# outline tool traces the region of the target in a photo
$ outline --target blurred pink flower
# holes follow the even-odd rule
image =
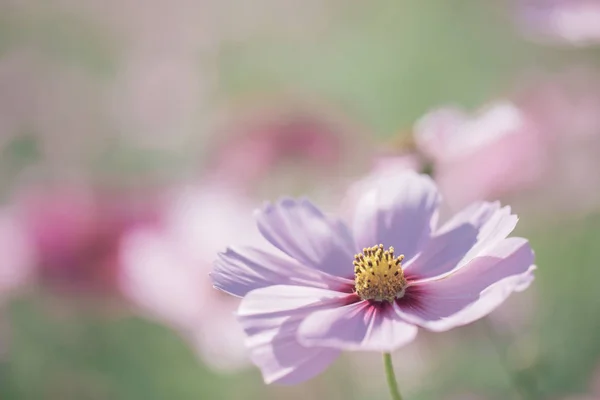
[[[92,290],[109,291],[117,289],[116,279],[119,266],[118,257],[122,235],[129,229],[136,225],[153,219],[151,212],[121,196],[115,197],[107,192],[100,192],[86,187],[68,186],[59,186],[51,188],[43,187],[24,190],[17,195],[13,204],[5,209],[2,218],[12,224],[13,236],[3,237],[0,245],[10,247],[11,260],[18,259],[24,271],[32,271],[42,283],[72,290],[87,291]]]
[[[262,371],[265,381],[292,384],[302,382],[319,374],[339,356],[341,350],[393,351],[413,340],[419,327],[434,331],[443,331],[469,323],[490,313],[513,292],[525,289],[533,279],[533,254],[527,240],[508,236],[518,221],[508,207],[501,208],[498,203],[480,203],[465,209],[441,226],[436,225],[441,197],[430,177],[407,171],[393,178],[367,177],[363,183],[364,191],[356,207],[351,230],[341,220],[324,214],[306,199],[296,200],[288,198],[266,206],[256,214],[258,228],[265,239],[272,245],[270,249],[251,247],[231,247],[219,255],[212,276],[215,287],[243,299],[237,314],[246,333],[251,359]],[[395,256],[394,249],[403,255]]]
[[[405,154],[401,155],[382,155],[374,158],[371,169],[369,173],[373,179],[378,179],[383,182],[387,180],[394,179],[398,176],[408,171],[420,172],[423,166],[421,158],[416,154]],[[351,184],[347,189],[338,211],[341,216],[347,220],[351,220],[358,203],[365,189],[365,185],[372,184],[363,180]]]
[[[260,106],[245,106],[235,107],[221,118],[222,122],[215,129],[215,136],[218,140],[212,148],[210,168],[215,178],[227,181],[238,187],[253,188],[260,185],[263,181],[271,179],[281,171],[285,171],[285,179],[299,185],[307,176],[311,177],[310,185],[314,187],[315,179],[338,178],[342,175],[348,175],[368,162],[369,156],[369,146],[365,145],[362,149],[365,158],[356,160],[355,150],[363,144],[357,127],[332,110],[314,103],[302,103],[292,100],[254,99]]]
[[[159,229],[141,229],[131,232],[125,240],[122,260],[124,267],[120,278],[123,290],[131,300],[149,315],[174,327],[193,345],[205,362],[217,368],[235,368],[247,365],[247,357],[243,342],[243,333],[234,317],[238,301],[213,289],[208,275],[211,269],[214,255],[225,247],[227,242],[233,239],[248,240],[258,236],[251,219],[251,208],[238,193],[230,190],[226,187],[211,183],[175,192],[165,210],[164,225]]]
[[[587,45],[600,43],[600,3],[596,0],[520,0],[520,24],[525,33],[536,40],[567,43],[575,45]]]
[[[470,116],[460,109],[446,108],[435,110],[424,116],[415,126],[415,138],[418,149],[428,162],[432,162],[435,177],[448,204],[455,209],[475,201],[498,197],[527,187],[537,182],[544,170],[546,152],[537,127],[524,112],[515,105],[508,102],[498,102],[482,109],[475,116]]]
[[[543,197],[543,201],[535,200],[543,205],[566,210],[588,210],[596,208],[600,203],[600,177],[596,172],[600,167],[598,155],[600,151],[600,77],[597,73],[584,69],[573,69],[561,74],[548,76],[544,75],[529,79],[516,95],[515,100],[521,109],[538,128],[542,135],[548,160],[540,193]]]
[[[0,251],[3,256],[3,260],[0,264],[0,301],[14,290],[23,286],[31,277],[33,270],[34,261],[31,246],[25,233],[20,227],[20,223],[9,209],[5,208],[0,211]]]

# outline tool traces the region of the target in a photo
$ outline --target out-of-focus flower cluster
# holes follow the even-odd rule
[[[484,199],[507,198],[532,206],[547,213],[555,211],[589,211],[597,209],[599,202],[600,179],[592,172],[599,168],[597,155],[600,148],[600,121],[599,117],[600,101],[596,87],[599,81],[596,75],[584,70],[573,70],[562,74],[536,77],[503,99],[492,101],[474,113],[452,106],[438,108],[426,114],[414,125],[414,142],[402,147],[398,158],[386,156],[375,167],[380,170],[409,168],[416,170],[432,171],[451,207],[456,210],[474,201]]]

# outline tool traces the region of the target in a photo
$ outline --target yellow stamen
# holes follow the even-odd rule
[[[355,255],[354,259],[355,285],[355,292],[364,300],[386,301],[392,302],[397,298],[402,297],[407,283],[402,270],[401,263],[404,258],[403,254],[394,259],[394,250],[392,246],[385,252],[382,244],[368,248],[364,248],[362,253]]]

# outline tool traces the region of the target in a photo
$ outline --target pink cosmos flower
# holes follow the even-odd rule
[[[577,45],[585,45],[596,44],[600,42],[600,3],[595,0],[521,0],[520,14],[522,27],[526,34],[537,40],[567,43]]]
[[[175,191],[165,209],[162,226],[133,230],[125,237],[121,258],[123,266],[120,276],[121,287],[128,297],[149,316],[178,330],[189,342],[205,362],[218,369],[234,369],[248,365],[247,351],[243,345],[243,332],[233,315],[239,304],[238,300],[212,289],[209,274],[212,267],[211,262],[215,253],[225,248],[227,241],[234,237],[244,240],[252,238],[255,231],[250,215],[251,208],[238,193],[222,185],[204,184],[197,186]]]
[[[526,288],[533,279],[533,253],[526,239],[508,236],[516,225],[517,217],[497,203],[479,203],[465,209],[443,224],[438,224],[437,217],[441,199],[435,184],[428,176],[407,172],[392,178],[368,177],[359,184],[364,188],[350,226],[339,219],[324,214],[307,199],[294,200],[287,198],[266,206],[256,213],[258,229],[271,247],[231,247],[219,254],[212,276],[214,287],[243,298],[237,315],[245,331],[252,361],[259,366],[267,383],[293,384],[307,380],[322,372],[345,350],[393,351],[413,340],[419,327],[434,331],[442,331],[469,323],[489,313],[512,293]]]
[[[483,109],[474,116],[470,116],[460,109],[444,108],[432,111],[416,123],[415,130],[415,138],[418,149],[433,165],[435,177],[450,206],[455,209],[477,200],[483,200],[498,197],[528,187],[538,180],[543,172],[546,154],[540,137],[538,128],[521,109],[509,102],[498,102]]]

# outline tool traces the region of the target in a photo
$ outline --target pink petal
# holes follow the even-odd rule
[[[398,174],[396,177],[383,180],[375,176],[366,179],[372,179],[373,185],[365,186],[365,190],[357,204],[353,227],[357,248],[362,248],[382,244],[386,247],[393,246],[398,254],[404,254],[407,261],[420,251],[422,246],[428,241],[440,201],[440,197],[433,181],[427,175],[420,175],[411,171]]]
[[[257,213],[257,221],[260,232],[271,243],[282,251],[306,266],[334,275],[344,277],[351,277],[353,273],[352,261],[354,253],[353,241],[347,227],[339,220],[327,217],[308,200],[284,199],[275,204],[270,204]]]
[[[501,194],[517,191],[525,187],[529,187],[539,179],[545,158],[540,149],[540,142],[538,136],[538,128],[522,110],[510,102],[502,101],[489,105],[472,115],[467,115],[462,118],[454,109],[443,109],[430,112],[416,127],[418,142],[426,153],[432,142],[437,142],[437,149],[434,155],[436,179],[448,205],[452,208],[471,203],[472,201],[495,197]]]
[[[414,133],[416,144],[421,153],[433,160],[438,161],[444,158],[448,153],[451,146],[452,140],[456,135],[457,129],[468,121],[468,116],[463,110],[452,107],[445,107],[433,111],[427,114],[423,117],[415,124]]]
[[[358,181],[350,185],[340,207],[340,213],[345,220],[351,220],[356,212],[357,205],[363,194],[373,187],[379,182],[383,184],[388,181],[409,170],[416,171],[422,169],[422,160],[417,156],[413,154],[405,155],[381,156],[374,161],[369,174],[367,178]]]
[[[127,297],[140,307],[152,315],[181,329],[188,329],[199,324],[204,319],[205,313],[203,304],[209,301],[212,289],[206,275],[210,265],[203,265],[188,257],[178,249],[177,244],[158,233],[148,229],[140,229],[130,233],[123,241],[120,257],[122,267],[119,276],[121,288]]]
[[[242,297],[252,290],[274,285],[298,285],[344,291],[349,291],[353,286],[353,281],[328,274],[324,272],[306,267],[284,254],[277,255],[265,250],[251,247],[228,248],[226,252],[220,253],[215,263],[214,271],[210,274],[215,287],[233,295]]]
[[[280,285],[274,285],[249,292],[242,300],[238,313],[239,317],[258,317],[270,314],[275,314],[291,316],[298,313],[305,313],[308,311],[346,304],[346,299],[354,295],[326,289],[302,286]]]
[[[448,231],[465,223],[468,223],[473,225],[479,229],[488,222],[493,215],[500,209],[500,202],[476,202],[466,207],[454,215],[444,224],[440,227],[439,231]]]
[[[457,265],[471,249],[476,242],[477,230],[471,225],[467,224],[463,224],[449,231],[438,234],[432,237],[423,248],[422,252],[403,266],[408,280],[418,280],[431,278],[445,273],[454,269]]]
[[[417,279],[427,279],[443,275],[461,267],[472,258],[506,238],[512,231],[516,225],[517,219],[516,215],[511,215],[509,207],[500,208],[499,203],[480,202],[468,207],[458,213],[435,232],[435,235],[419,255],[412,261],[405,263],[404,269]]]
[[[413,322],[428,329],[437,330],[448,329],[463,324],[464,320],[473,321],[460,313],[479,300],[484,301],[490,301],[488,306],[482,305],[478,306],[481,311],[473,312],[479,317],[491,312],[501,301],[494,300],[492,307],[490,298],[482,295],[485,290],[493,286],[498,290],[509,293],[515,291],[522,290],[524,275],[530,272],[534,257],[528,242],[521,238],[508,238],[498,244],[484,255],[475,258],[458,271],[442,279],[419,283],[407,289],[407,295],[398,301],[401,310],[400,315]]]
[[[511,213],[511,208],[507,206],[501,208],[499,203],[482,202],[473,204],[457,214],[439,229],[445,231],[465,223],[471,224],[479,231],[477,237],[477,243],[465,257],[468,262],[469,257],[483,253],[505,239],[514,229],[518,221],[518,217]]]
[[[322,373],[340,355],[340,351],[336,349],[317,347],[304,347],[297,341],[296,336],[301,319],[285,317],[272,317],[260,320],[260,327],[254,328],[250,322],[245,322],[246,330],[250,336],[246,343],[250,351],[250,358],[260,369],[266,384],[274,383],[290,385],[306,381]]]
[[[278,285],[252,291],[243,299],[238,312],[239,319],[248,337],[247,343],[252,361],[260,368],[266,383],[274,382],[288,384],[298,383],[314,377],[324,370],[339,354],[338,350],[315,347],[304,347],[296,339],[298,327],[302,320],[311,313],[320,310],[343,305],[348,301],[349,294],[322,289],[294,286]]]
[[[0,265],[0,297],[25,284],[31,278],[36,261],[37,255],[31,239],[26,229],[12,210],[6,209],[0,210],[0,251],[3,256],[2,262]]]
[[[321,346],[337,348],[345,350],[367,350],[387,352],[393,351],[413,340],[417,333],[417,328],[401,319],[394,309],[397,305],[386,304],[372,305],[368,302],[364,301],[357,303],[316,312],[307,317],[301,325],[298,338],[300,342],[308,346]]]
[[[482,292],[479,299],[461,311],[448,318],[435,322],[430,322],[426,328],[435,331],[445,331],[455,327],[468,324],[484,317],[492,312],[499,306],[514,292],[520,292],[528,288],[534,279],[534,274],[535,266],[531,266],[525,273],[507,278],[489,287]]]

